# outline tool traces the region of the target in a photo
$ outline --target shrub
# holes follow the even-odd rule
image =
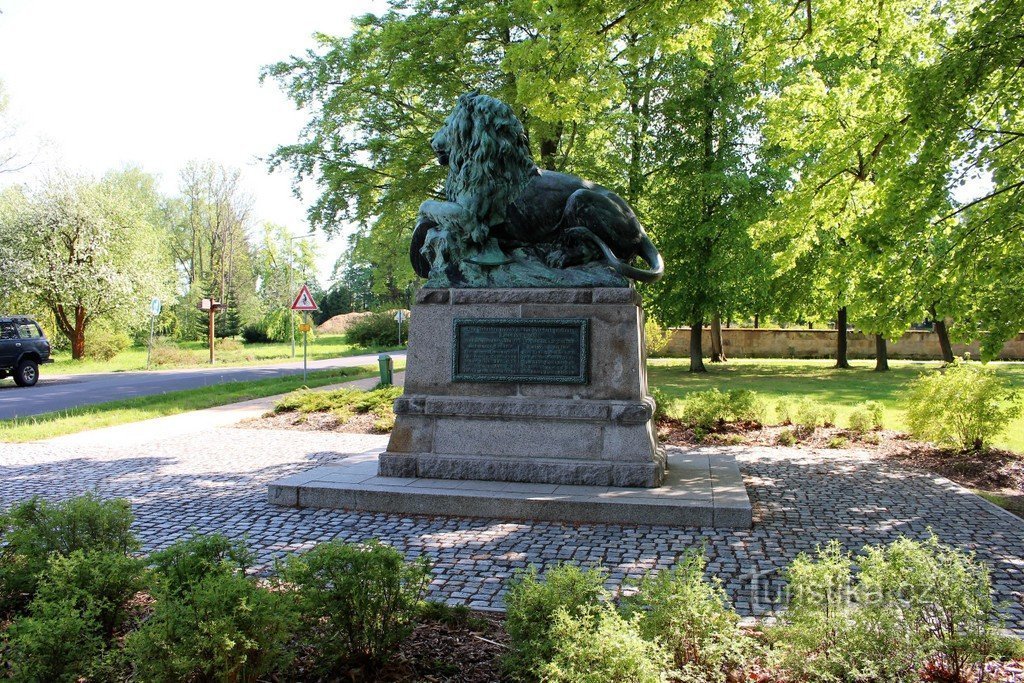
[[[676,402],[676,399],[671,398],[668,394],[658,387],[654,387],[650,389],[650,394],[654,401],[653,418],[655,422],[659,421],[667,416],[669,411],[670,406]]]
[[[239,573],[244,574],[246,569],[252,565],[254,558],[244,541],[234,541],[221,534],[202,535],[194,533],[189,539],[178,541],[163,550],[150,554],[149,561],[162,590],[171,594],[183,593],[210,576],[224,576]]]
[[[295,587],[304,620],[306,636],[317,648],[319,662],[326,672],[337,676],[343,674],[347,665],[379,666],[393,654],[396,646],[408,636],[430,579],[430,565],[424,557],[407,564],[402,554],[394,548],[372,541],[366,544],[322,543],[303,555],[289,557],[281,577]]]
[[[789,425],[794,424],[795,412],[793,403],[787,399],[781,399],[776,403],[775,410],[777,419],[780,424]]]
[[[675,671],[672,679],[687,683],[724,683],[732,672],[739,668],[752,651],[752,642],[739,628],[739,617],[731,608],[720,580],[706,581],[704,575],[706,561],[702,553],[688,552],[673,569],[648,576],[640,582],[638,592],[624,602],[625,613],[634,617],[640,634],[648,641],[664,643],[674,660]]]
[[[540,678],[547,683],[657,683],[668,680],[665,674],[669,666],[669,655],[656,643],[642,638],[634,623],[625,619],[610,605],[587,607],[574,615],[561,606],[553,615],[550,633],[552,645],[551,658],[540,667]]]
[[[559,564],[547,571],[541,581],[535,567],[516,574],[511,581],[505,598],[506,608],[505,628],[510,638],[510,652],[505,662],[511,674],[522,680],[532,680],[540,675],[543,665],[553,656],[556,646],[552,632],[556,613],[560,611],[568,618],[579,618],[608,599],[609,595],[603,586],[605,574],[599,569],[583,569],[573,564]]]
[[[259,323],[253,323],[244,326],[241,331],[241,335],[245,343],[249,344],[264,343],[270,343],[273,341],[268,335],[266,327]]]
[[[0,517],[0,611],[20,608],[27,604],[35,593],[40,576],[47,566],[49,558],[55,554],[68,555],[77,550],[126,554],[138,548],[138,543],[130,528],[133,518],[129,502],[122,499],[103,501],[91,494],[52,504],[36,497],[14,506]]]
[[[49,681],[73,683],[87,677],[103,651],[103,640],[95,614],[81,611],[72,600],[35,602],[30,614],[13,620],[6,634],[7,645],[6,659],[10,662],[12,678],[19,681]]]
[[[353,322],[346,332],[346,340],[350,343],[367,347],[388,347],[398,345],[398,324],[394,318],[394,311],[374,313]],[[408,339],[409,316],[407,314],[402,324],[402,337],[403,343]]]
[[[129,335],[120,329],[112,330],[106,327],[100,326],[89,330],[86,340],[86,357],[97,360],[109,361],[131,345],[132,341]]]
[[[840,435],[834,435],[829,438],[827,445],[827,447],[831,449],[844,449],[848,447],[850,442],[847,437]]]
[[[982,449],[995,437],[999,435],[1020,412],[1021,408],[1016,396],[990,367],[958,360],[938,373],[928,373],[915,380],[905,396],[907,408],[907,423],[911,432],[916,438],[962,449]]]
[[[783,446],[791,447],[796,444],[797,438],[793,429],[784,429],[776,436],[776,443]]]
[[[306,413],[331,412],[342,422],[347,421],[357,414],[370,414],[374,416],[374,430],[380,433],[387,433],[394,427],[395,417],[393,409],[394,401],[404,393],[401,387],[388,386],[366,391],[354,389],[341,389],[330,391],[321,391],[306,389],[300,389],[285,396],[276,403],[274,409],[275,413],[292,412]]]
[[[41,578],[31,609],[35,611],[37,604],[67,601],[75,606],[81,613],[90,615],[97,623],[103,636],[111,637],[127,616],[125,605],[134,595],[145,587],[143,561],[118,552],[85,552],[77,550],[67,556],[53,556]]]
[[[864,434],[872,430],[881,429],[883,426],[883,419],[884,409],[881,403],[874,401],[868,401],[855,408],[851,413],[849,419],[849,425],[850,431],[859,434]]]
[[[790,601],[777,626],[768,630],[768,636],[775,643],[781,667],[797,680],[848,682],[863,681],[917,681],[917,672],[922,662],[920,646],[899,625],[892,612],[883,604],[876,604],[870,609],[859,609],[853,602],[853,587],[851,583],[852,560],[836,541],[823,548],[819,548],[814,558],[802,552],[786,570]]]
[[[938,664],[950,674],[950,680],[971,680],[982,673],[979,666],[1001,645],[999,633],[993,624],[998,615],[992,597],[988,568],[970,555],[943,544],[932,534],[923,542],[903,538],[881,548],[866,547],[861,562],[860,583],[864,593],[896,613],[900,625],[929,652],[941,655]]]
[[[687,396],[680,412],[680,420],[684,425],[703,432],[712,431],[721,427],[728,422],[747,421],[762,423],[765,419],[765,405],[755,392],[748,390],[732,390],[728,392],[721,392],[717,388],[705,391],[691,393]]]
[[[797,431],[806,434],[812,434],[816,428],[835,424],[835,410],[830,407],[823,405],[818,401],[807,397],[798,402],[789,417],[789,421],[797,427]]]
[[[236,339],[228,337],[222,337],[215,340],[215,347],[218,352],[239,351],[243,349],[244,347],[242,343]]]
[[[659,325],[652,317],[647,317],[645,321],[644,330],[645,334],[646,350],[648,357],[660,357],[667,351],[670,340],[671,342],[672,332]]]
[[[165,681],[194,680],[255,681],[284,669],[291,660],[288,646],[292,634],[290,625],[295,617],[287,594],[262,589],[243,575],[214,571],[178,594],[161,593],[150,618],[126,639],[127,655],[135,662],[137,679]]]
[[[159,367],[191,365],[195,360],[195,356],[189,350],[179,347],[177,344],[163,340],[155,340],[150,351],[150,359],[152,364]]]

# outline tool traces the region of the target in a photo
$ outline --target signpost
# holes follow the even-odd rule
[[[214,341],[215,319],[216,311],[223,308],[223,304],[210,298],[203,298],[197,306],[202,311],[208,312],[208,335],[209,353],[210,365],[214,364]]]
[[[402,325],[404,321],[404,311],[400,309],[395,314],[394,318],[397,323],[398,329],[398,345],[401,346],[402,342]]]
[[[162,310],[162,301],[158,298],[155,297],[151,299],[150,306],[151,321],[149,341],[147,352],[147,370],[150,369],[151,359],[151,355],[155,325],[155,320]]]
[[[303,335],[303,379],[305,383],[307,378],[308,358],[308,333],[312,327],[309,323],[308,318],[308,312],[317,310],[318,308],[307,285],[303,284],[295,298],[291,307],[292,311],[299,311],[303,313],[303,322],[299,328]]]

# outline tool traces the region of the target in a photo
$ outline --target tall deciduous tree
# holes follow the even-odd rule
[[[37,299],[53,313],[58,330],[70,340],[73,359],[80,359],[85,354],[88,326],[101,318],[123,324],[144,309],[150,296],[167,296],[171,287],[171,270],[162,253],[159,230],[147,220],[147,207],[126,189],[121,177],[114,175],[99,183],[83,178],[68,176],[53,177],[32,191],[10,190],[5,194],[0,227],[0,259],[5,271],[0,288],[14,289],[23,296]]]

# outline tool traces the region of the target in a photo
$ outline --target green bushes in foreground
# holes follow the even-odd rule
[[[8,622],[0,634],[0,678],[5,672],[18,681],[171,681],[194,680],[249,682],[270,678],[290,679],[296,643],[334,679],[354,670],[372,672],[394,654],[419,612],[431,571],[425,558],[409,564],[398,551],[375,542],[364,544],[324,543],[302,556],[287,559],[280,577],[262,580],[246,575],[254,557],[243,543],[218,535],[195,535],[142,559],[131,554],[140,547],[130,528],[132,517],[128,502],[86,496],[55,504],[34,499],[12,507],[0,520],[0,579]]]
[[[855,559],[835,541],[811,555],[801,553],[786,571],[789,598],[778,624],[764,629],[761,640],[742,630],[719,582],[705,579],[703,555],[689,552],[674,569],[641,579],[635,595],[623,598],[617,608],[602,587],[603,572],[559,564],[540,578],[532,568],[514,580],[506,599],[511,650],[505,664],[516,680],[600,683],[616,681],[672,681],[706,683],[743,680],[748,668],[771,672],[774,680],[852,683],[865,681],[899,683],[923,680],[974,681],[983,663],[998,654],[1021,655],[1020,643],[999,636],[987,569],[972,556],[942,544],[932,535],[922,542],[904,538],[884,546],[866,546]]]

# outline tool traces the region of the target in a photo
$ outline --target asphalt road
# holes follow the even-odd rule
[[[0,381],[0,419],[30,416],[85,405],[194,388],[234,381],[255,380],[301,374],[303,365],[301,360],[261,366],[196,368],[190,369],[69,375],[49,375],[46,364],[40,368],[41,381],[33,388],[19,388],[9,379]],[[308,362],[310,371],[369,365],[377,366],[377,353]],[[389,352],[393,358],[404,358],[406,352]]]

